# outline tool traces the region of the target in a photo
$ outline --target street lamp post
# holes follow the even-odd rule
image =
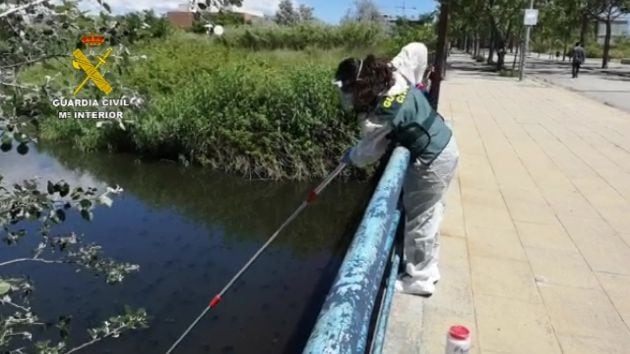
[[[528,15],[527,10],[524,17],[524,24],[526,27],[526,36],[521,53],[520,67],[519,72],[519,81],[522,81],[524,78],[524,71],[525,67],[526,55],[529,50],[529,45],[531,32],[531,28],[535,23],[537,19],[532,22],[528,23]],[[533,10],[534,0],[530,0],[529,10]]]

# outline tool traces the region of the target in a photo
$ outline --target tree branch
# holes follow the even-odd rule
[[[25,312],[30,312],[30,309],[14,303],[10,301],[2,301],[2,303],[10,305]]]
[[[35,1],[10,9],[2,13],[0,13],[0,18],[7,16],[13,13],[27,8],[33,6],[37,5],[47,0],[35,0]]]
[[[35,63],[44,60],[52,58],[61,57],[68,57],[71,55],[65,54],[52,54],[50,55],[46,55],[35,59],[31,59],[23,62],[10,64],[4,66],[0,66],[0,69],[8,69],[17,67],[21,66]]]
[[[19,258],[13,260],[0,263],[0,267],[16,263],[23,262],[29,262],[27,261],[35,262],[39,262],[49,264],[59,264],[68,263],[63,261],[57,260],[50,260],[35,258]]]
[[[28,89],[32,88],[34,87],[30,87],[18,84],[6,82],[0,82],[0,85],[4,86],[15,87],[19,88]]]
[[[98,342],[115,334],[120,334],[120,330],[121,331],[128,326],[125,325],[121,325],[121,326],[115,329],[102,337],[99,337],[95,338],[88,342],[82,344],[65,352],[64,354],[70,354],[78,351],[84,348],[94,344]]]

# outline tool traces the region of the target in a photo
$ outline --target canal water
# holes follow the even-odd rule
[[[108,339],[83,351],[87,353],[163,353],[225,284],[305,197],[307,190],[316,183],[276,183],[265,181],[253,181],[162,161],[141,161],[132,156],[95,153],[81,154],[67,149],[48,147],[39,151],[32,149],[25,157],[12,152],[0,154],[0,172],[5,178],[4,185],[27,178],[39,176],[40,185],[45,186],[46,180],[66,180],[71,186],[98,187],[121,185],[125,193],[115,198],[113,207],[97,207],[93,221],[88,222],[73,214],[55,232],[73,231],[83,236],[86,241],[101,244],[107,256],[140,265],[140,271],[131,275],[121,285],[107,285],[104,279],[66,265],[20,264],[3,267],[2,276],[29,275],[36,286],[31,305],[43,320],[55,321],[62,315],[72,315],[72,344],[76,345],[90,340],[84,328],[96,326],[110,316],[122,313],[125,305],[145,308],[151,317],[149,328],[126,333],[118,339]],[[306,341],[352,236],[363,206],[369,197],[368,184],[335,182],[276,241],[225,296],[223,302],[206,316],[178,348],[177,353],[299,353]],[[16,248],[0,247],[0,261],[27,255],[38,240],[33,233]],[[39,335],[55,337],[57,332],[54,327]]]

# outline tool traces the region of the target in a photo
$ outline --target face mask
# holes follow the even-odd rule
[[[353,109],[353,98],[351,94],[347,93],[342,93],[341,96],[341,103],[342,109],[346,112],[351,112]]]

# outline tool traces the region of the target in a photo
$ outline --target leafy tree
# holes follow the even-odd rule
[[[462,36],[471,38],[473,42],[473,56],[476,57],[480,55],[480,49],[482,42],[486,39],[486,35],[490,32],[489,20],[479,15],[484,13],[486,4],[486,0],[458,0],[451,3],[451,16],[449,30],[452,36],[456,38]]]
[[[598,21],[604,23],[605,27],[605,34],[603,55],[602,64],[602,68],[607,68],[608,66],[611,41],[612,25],[613,21],[623,14],[630,11],[630,0],[587,0],[586,5],[589,15]]]
[[[296,11],[291,0],[283,0],[279,3],[275,18],[275,22],[281,25],[294,25],[300,21],[300,12]]]
[[[353,21],[376,22],[383,22],[383,17],[376,4],[373,0],[354,0],[354,9],[350,9],[346,15],[343,20],[344,22]]]
[[[71,266],[103,275],[108,283],[119,283],[130,273],[139,270],[137,265],[119,262],[105,257],[99,245],[86,242],[82,237],[71,232],[59,233],[57,227],[64,222],[68,213],[77,213],[87,220],[92,220],[95,205],[112,206],[112,197],[123,190],[109,187],[104,193],[93,188],[73,187],[63,181],[49,181],[42,189],[34,179],[8,186],[0,175],[0,235],[7,249],[20,243],[27,237],[37,237],[39,241],[31,253],[0,261],[0,269],[4,270],[0,278],[0,351],[11,353],[73,353],[109,337],[117,337],[125,331],[146,326],[147,316],[144,310],[126,310],[125,314],[111,317],[99,326],[88,330],[90,340],[74,348],[69,347],[68,332],[70,317],[63,317],[56,326],[61,330],[59,341],[37,341],[33,333],[41,334],[42,320],[30,305],[29,299],[35,288],[28,276],[9,275],[12,265],[27,262],[51,266]],[[124,32],[134,26],[127,27],[104,13],[96,18],[85,17],[77,8],[77,2],[68,0],[56,4],[43,0],[5,0],[0,3],[0,86],[0,147],[4,153],[16,147],[17,153],[26,154],[36,139],[31,132],[37,125],[38,119],[45,114],[46,101],[63,95],[71,85],[65,82],[65,89],[55,84],[56,78],[49,77],[43,85],[34,85],[21,82],[19,73],[24,68],[39,62],[48,66],[51,60],[62,59],[69,62],[71,51],[82,44],[78,39],[87,32],[103,33],[111,42],[116,41],[119,54],[109,59],[113,68],[123,68],[130,58],[124,44],[129,38]],[[40,225],[36,232],[28,232],[26,225]],[[105,10],[110,11],[107,3],[97,0]]]
[[[512,34],[518,23],[522,22],[522,9],[525,8],[525,1],[521,0],[516,1],[512,0],[488,0],[486,3],[486,10],[488,15],[493,36],[493,41],[491,49],[496,49],[498,54],[498,59],[496,65],[497,71],[502,69],[504,64],[504,58],[506,51],[507,40]],[[493,58],[489,57],[489,62]]]
[[[304,4],[301,4],[298,9],[298,10],[300,21],[306,22],[315,20],[314,14],[314,8],[308,6]]]
[[[563,58],[567,51],[568,45],[572,42],[572,38],[580,27],[582,15],[582,9],[580,3],[573,0],[548,0],[544,5],[540,6],[539,22],[533,35],[533,41],[541,46],[546,50],[557,50],[562,46]]]
[[[190,0],[190,7],[194,9],[200,9],[201,11],[215,9],[222,10],[228,7],[233,5],[238,7],[242,6],[242,0],[208,0],[202,1]]]

